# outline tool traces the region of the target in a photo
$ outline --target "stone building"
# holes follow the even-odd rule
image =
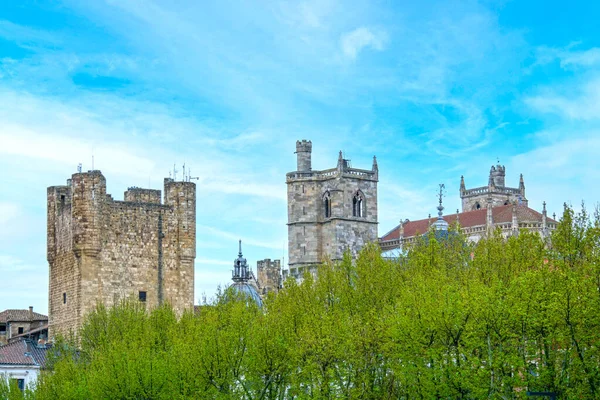
[[[375,156],[371,170],[351,168],[350,160],[344,159],[340,150],[337,167],[324,170],[312,170],[311,159],[312,145],[311,141],[302,140],[296,142],[297,170],[287,174],[288,238],[289,270],[285,273],[297,278],[301,277],[305,267],[311,270],[317,265],[327,259],[338,260],[342,258],[344,252],[349,249],[354,256],[366,243],[377,241],[377,194],[378,168]]]
[[[461,176],[460,191],[463,212],[484,208],[488,208],[488,200],[491,199],[492,208],[502,205],[517,204],[527,206],[528,202],[525,196],[525,189],[523,175],[521,174],[518,188],[505,187],[505,167],[501,165],[497,165],[491,167],[487,186],[478,187],[470,189],[466,189],[463,175]]]
[[[265,259],[263,260],[257,261],[257,285],[261,295],[264,295],[270,292],[278,292],[282,287],[281,262],[278,260]]]
[[[47,316],[33,311],[33,307],[29,307],[29,309],[8,309],[0,312],[0,345],[6,344],[13,339],[37,333],[43,334],[44,329],[47,329],[48,323],[48,318]]]
[[[437,229],[436,225],[443,221],[449,225],[458,225],[468,240],[476,242],[491,232],[499,228],[504,236],[517,235],[520,229],[525,229],[536,232],[545,237],[556,228],[557,221],[553,218],[548,218],[545,201],[542,205],[542,213],[528,207],[522,175],[521,175],[519,189],[504,187],[504,181],[505,167],[499,165],[491,168],[488,186],[465,190],[464,178],[461,176],[460,191],[463,210],[454,214],[442,216],[441,196],[440,201],[438,218],[429,218],[412,221],[406,220],[380,238],[379,243],[382,251],[387,252],[403,249],[403,245],[412,243],[420,236],[428,232],[431,228]]]
[[[154,307],[165,301],[169,301],[178,313],[193,306],[194,282],[194,265],[196,242],[196,188],[194,183],[166,178],[164,182],[164,203],[161,204],[161,190],[130,188],[125,192],[124,201],[115,201],[106,191],[106,179],[99,170],[74,173],[65,186],[52,186],[47,189],[47,256],[50,271],[49,284],[49,337],[59,333],[77,332],[85,315],[99,303],[110,306],[124,298],[133,297]]]

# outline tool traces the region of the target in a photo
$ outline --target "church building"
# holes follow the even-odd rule
[[[547,216],[546,205],[544,201],[541,213],[528,207],[528,201],[525,196],[525,188],[523,176],[521,175],[518,189],[505,186],[505,166],[497,165],[491,167],[487,186],[466,189],[463,176],[460,183],[460,194],[462,202],[462,213],[457,209],[455,214],[441,215],[441,211],[437,219],[430,217],[414,221],[405,220],[378,240],[383,252],[402,249],[403,245],[414,241],[442,219],[450,225],[459,225],[461,230],[470,241],[477,241],[499,227],[504,237],[515,235],[522,229],[538,232],[544,237],[548,236],[550,232],[556,228],[557,221]]]
[[[297,171],[288,173],[286,177],[288,206],[288,242],[289,270],[285,272],[284,279],[288,274],[296,278],[301,278],[306,267],[311,271],[319,264],[327,260],[340,260],[347,249],[355,256],[365,244],[377,241],[378,233],[377,196],[378,168],[375,156],[370,170],[353,168],[349,160],[344,158],[340,150],[336,167],[323,170],[313,170],[311,162],[312,141],[301,140],[296,142]]]

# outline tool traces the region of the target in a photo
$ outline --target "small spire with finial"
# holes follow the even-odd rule
[[[240,238],[239,243],[239,251],[238,256],[241,257],[242,255],[242,242]]]
[[[439,191],[438,195],[439,199],[439,204],[437,208],[438,210],[438,218],[442,218],[444,208],[442,204],[443,200],[445,185],[443,184],[439,184]]]
[[[373,162],[372,169],[373,171],[377,171],[378,170],[378,166],[376,156],[373,156]]]

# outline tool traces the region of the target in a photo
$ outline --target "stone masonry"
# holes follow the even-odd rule
[[[257,261],[257,285],[259,289],[259,293],[263,295],[269,292],[273,292],[277,293],[282,286],[281,269],[281,264],[280,260],[263,259],[263,260]]]
[[[49,186],[47,196],[47,257],[49,264],[49,338],[57,334],[77,333],[85,315],[99,303],[110,306],[122,299],[132,297],[146,302],[149,308],[168,301],[179,314],[193,307],[194,267],[196,240],[196,188],[193,182],[181,182],[168,178],[164,179],[164,203],[161,205],[161,190],[130,188],[125,192],[124,201],[115,201],[106,191],[106,179],[99,170],[73,174],[65,186]]]
[[[491,167],[487,186],[478,187],[471,189],[466,189],[464,179],[461,175],[460,192],[463,212],[481,209],[482,208],[488,208],[488,204],[494,207],[511,204],[517,204],[527,206],[528,202],[525,196],[525,187],[522,173],[520,176],[520,182],[518,188],[505,187],[505,167],[501,165]]]
[[[344,251],[349,250],[354,256],[367,242],[377,242],[377,194],[378,168],[375,156],[371,170],[365,170],[352,168],[349,160],[344,159],[340,151],[336,168],[319,171],[312,171],[311,159],[312,145],[310,141],[303,140],[296,143],[297,171],[288,173],[286,177],[288,209],[288,240],[289,274],[297,278],[301,277],[305,266],[311,270],[327,259],[338,260],[342,258]]]

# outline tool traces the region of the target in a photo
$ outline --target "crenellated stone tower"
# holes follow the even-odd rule
[[[317,265],[327,259],[338,260],[342,258],[344,252],[349,249],[354,256],[366,243],[377,241],[377,196],[378,166],[374,156],[372,170],[365,170],[352,168],[349,160],[344,159],[341,151],[335,168],[319,171],[312,171],[311,159],[312,145],[311,141],[302,140],[296,142],[297,170],[286,175],[288,206],[288,242],[289,274],[300,278],[305,267],[311,270]]]
[[[501,165],[491,166],[489,177],[488,185],[471,189],[466,189],[463,175],[461,176],[460,189],[460,194],[462,202],[462,212],[491,207],[496,207],[501,205],[516,204],[527,206],[528,202],[525,196],[525,189],[523,175],[520,175],[520,182],[518,188],[505,187],[505,167]]]
[[[154,307],[168,300],[178,313],[193,307],[194,283],[194,265],[196,241],[196,188],[194,183],[186,181],[179,182],[169,178],[164,180],[164,204],[161,204],[161,190],[130,188],[125,192],[124,201],[115,201],[106,191],[106,179],[99,170],[73,174],[65,186],[49,186],[47,196],[47,257],[49,265],[49,337],[59,333],[77,332],[85,315],[99,303],[110,306],[124,298],[133,297]]]

